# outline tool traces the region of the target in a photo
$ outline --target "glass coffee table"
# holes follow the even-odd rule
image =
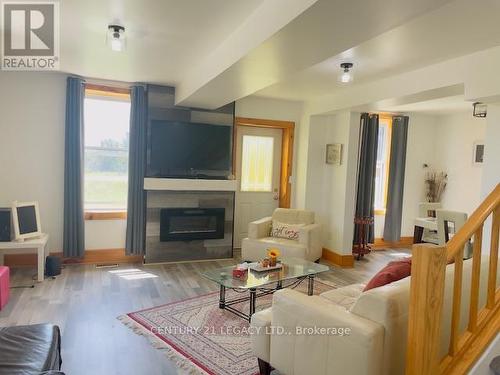
[[[308,296],[313,295],[314,282],[314,278],[317,274],[328,271],[329,267],[325,265],[315,263],[297,258],[283,258],[280,262],[284,265],[281,269],[265,271],[257,271],[249,269],[243,278],[233,278],[232,273],[235,266],[224,267],[208,271],[202,273],[203,276],[219,284],[220,290],[219,308],[227,310],[241,317],[250,321],[251,317],[255,312],[256,302],[257,298],[273,293],[277,290],[288,287],[295,287],[303,281],[307,279],[308,283]],[[243,297],[226,301],[226,289],[232,289],[238,292],[247,294]],[[234,308],[233,305],[246,301],[249,301],[249,310],[248,314]]]

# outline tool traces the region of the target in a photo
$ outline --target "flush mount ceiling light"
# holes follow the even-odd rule
[[[341,63],[340,66],[342,70],[341,74],[339,76],[339,82],[344,83],[344,84],[352,82],[353,78],[353,75],[351,71],[349,71],[353,68],[353,63],[345,62],[346,63]]]
[[[473,116],[476,117],[485,118],[487,115],[487,105],[483,103],[479,102],[475,102],[474,104],[473,102]]]
[[[108,28],[108,43],[113,51],[119,52],[124,50],[125,46],[125,29],[123,26],[117,25],[109,25]]]

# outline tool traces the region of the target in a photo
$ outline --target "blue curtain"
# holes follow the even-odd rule
[[[64,257],[83,257],[85,249],[84,236],[83,186],[83,164],[84,140],[83,117],[84,89],[84,83],[82,79],[74,77],[68,77],[67,81],[66,102],[65,133],[65,157],[64,180],[64,198],[63,251]]]
[[[355,217],[359,219],[374,219],[374,213],[375,182],[379,123],[379,116],[375,114],[362,113],[361,118],[361,129],[357,183],[357,189]],[[354,231],[354,244],[358,244],[360,237],[360,233],[362,230],[361,225],[364,226],[365,237],[369,243],[374,243],[374,225],[373,224],[355,224]]]
[[[387,197],[386,212],[383,237],[385,241],[393,242],[400,241],[401,233],[403,198],[406,159],[407,139],[409,118],[405,116],[397,116],[393,118],[391,140],[391,149],[389,167],[389,173]]]
[[[131,90],[130,140],[129,146],[128,195],[126,242],[126,253],[130,255],[140,255],[144,254],[145,240],[145,193],[143,187],[145,170],[146,138],[147,108],[147,96],[144,86],[133,86]]]

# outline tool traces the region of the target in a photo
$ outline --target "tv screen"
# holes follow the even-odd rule
[[[148,136],[147,177],[156,177],[225,178],[229,175],[231,168],[232,142],[232,126],[168,121],[151,121]]]

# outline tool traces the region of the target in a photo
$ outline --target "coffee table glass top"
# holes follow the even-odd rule
[[[297,258],[282,258],[281,261],[283,265],[281,269],[259,272],[252,270],[247,271],[248,275],[240,279],[232,277],[232,272],[236,265],[216,269],[203,272],[203,276],[219,284],[228,288],[234,288],[247,289],[256,288],[270,283],[294,279],[311,275],[315,275],[329,270],[328,266],[311,262]]]

